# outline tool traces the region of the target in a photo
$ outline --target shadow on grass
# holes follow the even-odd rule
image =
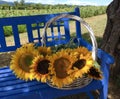
[[[86,33],[82,34],[82,36],[87,42],[91,43],[91,39],[89,35],[89,33]],[[102,38],[103,37],[95,36],[98,46],[99,48],[101,46]],[[75,33],[74,33],[70,36],[75,37]]]
[[[83,34],[83,38],[86,38],[84,39],[91,43],[91,40],[88,33],[84,33],[86,34]],[[99,47],[100,47],[102,39],[102,37],[96,36],[95,36],[98,46]],[[86,39],[87,38],[89,39]]]

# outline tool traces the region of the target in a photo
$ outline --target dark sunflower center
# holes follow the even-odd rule
[[[30,54],[25,54],[24,56],[24,54],[20,57],[19,62],[19,64],[20,68],[26,72],[29,72],[30,68],[28,67],[32,64],[33,56]]]
[[[86,62],[86,60],[85,59],[81,59],[79,60],[78,60],[73,64],[72,69],[75,67],[79,69],[83,68],[85,66]]]
[[[62,79],[63,78],[67,77],[68,76],[67,71],[68,68],[70,64],[70,61],[68,59],[64,58],[60,58],[56,60],[55,59],[54,66],[56,74],[57,77]]]
[[[87,73],[90,75],[94,77],[100,78],[100,72],[96,69],[97,68],[91,67],[89,72]]]
[[[37,67],[37,71],[41,74],[47,74],[48,73],[48,69],[50,61],[48,60],[43,60],[39,62]]]

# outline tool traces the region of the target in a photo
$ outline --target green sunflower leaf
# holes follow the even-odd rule
[[[99,70],[100,68],[100,66],[97,61],[94,61],[94,67],[98,68]]]

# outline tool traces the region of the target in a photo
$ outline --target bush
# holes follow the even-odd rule
[[[24,25],[19,25],[18,28],[18,32],[21,33],[26,32],[26,26]]]
[[[4,29],[4,34],[5,36],[9,36],[13,34],[11,26],[5,26]]]

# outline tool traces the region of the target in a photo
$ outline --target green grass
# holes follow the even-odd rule
[[[41,14],[45,14],[56,13],[65,12],[69,12],[74,11],[74,8],[78,6],[68,6],[70,7],[66,6],[65,8],[65,5],[63,9],[63,7],[50,8],[42,9],[44,8],[37,9],[25,10],[27,9],[23,10],[16,10],[12,9],[8,10],[1,10],[0,8],[0,17],[5,17],[20,16],[32,15]],[[107,6],[80,6],[79,9],[80,7],[81,17],[85,17],[84,18],[98,15],[105,14]]]
[[[101,37],[103,35],[106,24],[107,19],[106,14],[101,15],[95,16],[88,18],[83,19],[90,25],[94,32],[96,36],[100,36]],[[86,33],[87,32],[83,27],[83,32]]]

